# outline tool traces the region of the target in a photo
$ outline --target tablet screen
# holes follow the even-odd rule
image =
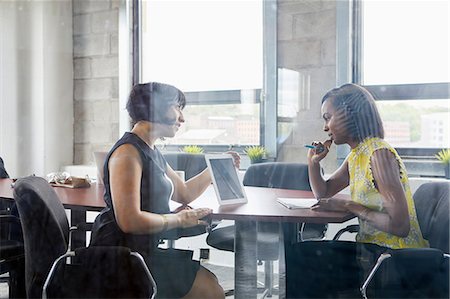
[[[231,156],[217,156],[215,157],[207,157],[207,162],[209,167],[213,178],[213,183],[220,203],[224,203],[231,202],[235,203],[240,202],[246,202],[245,195],[235,167]]]

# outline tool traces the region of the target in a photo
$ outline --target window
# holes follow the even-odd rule
[[[385,126],[386,139],[402,153],[422,156],[433,155],[441,148],[450,148],[450,97],[450,28],[449,23],[450,5],[449,1],[367,1],[355,0],[354,5],[353,81],[367,87],[378,99],[377,103]],[[438,123],[443,125],[438,131]]]
[[[156,81],[173,84],[185,92],[188,103],[184,111],[186,122],[175,137],[163,141],[167,146],[174,145],[196,144],[204,146],[227,147],[232,144],[237,147],[265,143],[263,127],[277,124],[264,124],[266,114],[277,110],[266,107],[261,99],[261,94],[268,94],[264,73],[268,65],[276,63],[272,56],[267,54],[265,44],[270,38],[265,30],[268,14],[275,14],[275,10],[265,8],[266,4],[261,0],[255,1],[143,1],[141,9],[140,82]]]

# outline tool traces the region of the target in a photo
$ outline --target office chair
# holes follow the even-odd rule
[[[5,199],[0,199],[0,274],[9,273],[9,276],[4,280],[2,277],[2,281],[7,281],[9,288],[9,296],[12,298],[16,298],[25,297],[24,266],[24,255],[22,235],[19,219],[12,210],[15,210],[14,201]],[[0,178],[10,178],[4,166],[3,160],[0,156]]]
[[[376,276],[381,277],[387,271],[394,271],[398,272],[396,280],[383,282],[382,288],[376,290],[373,296],[378,296],[377,291],[384,297],[409,298],[449,298],[449,207],[449,196],[450,182],[435,182],[421,185],[413,196],[419,223],[423,237],[430,243],[430,248],[408,249],[401,249],[391,250],[381,255],[374,266],[361,287],[361,293],[364,299],[368,297],[367,293],[370,283]]]
[[[28,298],[48,297],[55,298],[153,298],[156,294],[156,285],[142,257],[137,253],[130,252],[128,248],[114,247],[92,247],[77,249],[73,251],[69,249],[71,234],[65,211],[54,190],[43,178],[33,176],[20,179],[15,183],[14,195],[21,221],[24,239],[25,261],[25,283]],[[65,264],[68,256],[73,258],[71,264]]]
[[[23,241],[18,234],[12,233],[15,231],[21,232],[19,218],[8,213],[0,214],[0,226],[1,230],[0,237],[0,274],[10,273],[7,279],[9,290],[9,298],[21,298],[25,297],[24,259],[24,248]],[[15,225],[16,229],[12,229]]]
[[[3,159],[0,156],[0,178],[9,178],[9,176],[5,168]]]
[[[249,167],[244,175],[243,184],[247,186],[304,190],[311,190],[307,165],[300,163],[272,162],[254,164]],[[265,271],[265,279],[263,296],[271,297],[273,290],[273,261],[277,260],[279,256],[279,232],[280,228],[278,223],[264,222],[258,222],[257,227],[257,259],[264,261]],[[234,225],[211,230],[207,238],[207,244],[218,249],[228,251],[234,251]],[[306,226],[302,224],[302,229],[292,228],[288,225],[284,225],[283,229],[293,231],[297,236],[300,232],[300,239],[309,238],[320,238],[325,235],[326,225],[318,224],[314,224],[310,226]]]

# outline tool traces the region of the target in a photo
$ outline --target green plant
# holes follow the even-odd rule
[[[180,150],[186,153],[196,154],[200,154],[204,151],[202,147],[195,145],[186,145]]]
[[[442,163],[446,165],[450,164],[450,149],[442,149],[439,153],[434,156]]]
[[[266,149],[262,146],[250,146],[245,148],[244,152],[249,158],[251,162],[252,163],[256,163],[260,162],[266,157],[267,153]]]

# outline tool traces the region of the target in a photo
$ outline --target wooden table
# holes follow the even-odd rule
[[[235,298],[257,298],[257,262],[256,258],[257,242],[257,222],[261,221],[283,223],[289,222],[298,223],[304,222],[311,223],[342,223],[353,218],[353,214],[341,212],[320,212],[307,209],[289,209],[280,204],[276,200],[280,197],[314,198],[313,192],[305,191],[281,189],[254,187],[245,187],[245,191],[248,199],[248,204],[241,204],[218,207],[215,193],[211,186],[196,200],[190,205],[195,208],[202,207],[208,207],[213,209],[213,219],[220,219],[235,220]],[[280,280],[280,299],[284,294],[284,279]],[[280,255],[280,265],[284,268],[283,264],[284,260],[284,250],[281,246]],[[334,198],[350,199],[348,195],[338,195]],[[280,228],[280,240],[284,239]],[[280,245],[284,243],[281,240]]]
[[[248,200],[248,204],[239,204],[219,207],[213,187],[211,185],[202,195],[191,204],[192,207],[208,207],[213,209],[212,219],[220,219],[235,220],[235,298],[256,298],[257,294],[256,279],[257,270],[256,255],[256,231],[256,225],[258,221],[285,223],[285,222],[330,223],[342,223],[354,217],[352,214],[340,212],[319,212],[308,209],[299,209],[291,210],[284,207],[275,200],[279,197],[313,198],[312,192],[306,191],[253,187],[244,187]],[[90,188],[78,189],[73,189],[58,187],[54,188],[64,206],[71,210],[71,224],[86,222],[86,211],[100,211],[105,205],[103,198],[104,187],[93,184]],[[0,198],[13,198],[12,179],[0,179]],[[74,239],[78,240],[73,243],[74,248],[85,245],[85,236],[74,235]],[[349,198],[349,195],[337,195],[336,198]],[[170,206],[174,208],[179,204],[174,203]],[[281,241],[283,236],[280,231]]]

